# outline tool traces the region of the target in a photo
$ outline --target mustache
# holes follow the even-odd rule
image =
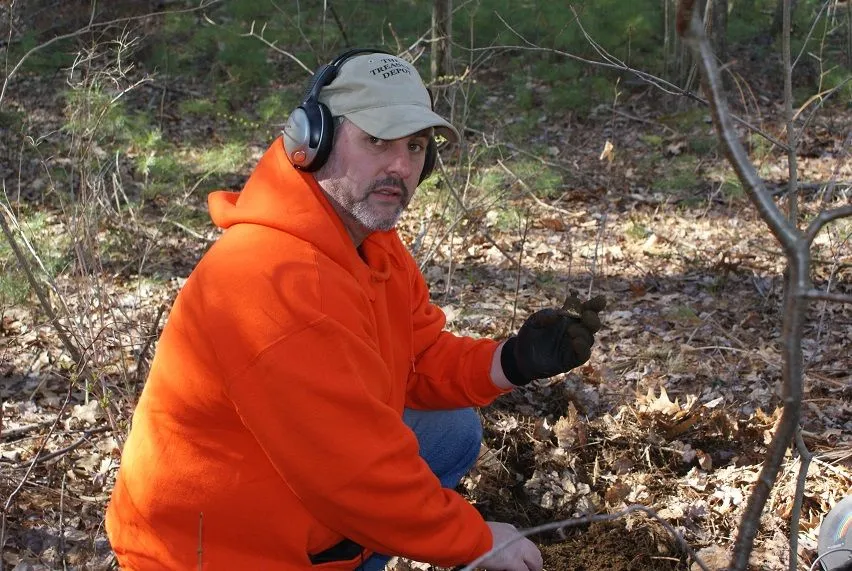
[[[374,192],[380,189],[390,187],[398,189],[402,193],[403,197],[409,197],[409,192],[405,183],[401,178],[393,177],[385,177],[385,178],[374,181],[368,189],[367,194]]]

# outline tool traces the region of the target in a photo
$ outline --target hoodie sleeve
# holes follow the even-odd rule
[[[367,548],[446,566],[465,564],[491,548],[491,533],[481,516],[467,501],[453,491],[444,489],[419,455],[416,437],[401,421],[399,414],[375,397],[367,386],[391,380],[374,377],[388,374],[379,356],[366,342],[327,315],[268,347],[249,367],[230,383],[229,394],[239,414],[283,479],[313,515],[326,526]],[[333,338],[335,358],[322,358],[317,348],[327,347]]]
[[[413,372],[409,375],[406,405],[413,408],[427,409],[451,408],[487,405],[497,397],[511,391],[498,388],[491,380],[490,371],[493,355],[500,342],[492,340],[458,336],[444,330],[446,318],[442,310],[431,302],[427,285],[413,258],[406,252],[408,270],[411,277],[412,301],[412,318],[415,360]]]

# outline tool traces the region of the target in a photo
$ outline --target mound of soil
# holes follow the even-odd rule
[[[635,527],[629,531],[623,523],[594,523],[586,530],[571,537],[556,543],[540,546],[544,561],[544,568],[548,571],[673,571],[684,570],[688,568],[677,549],[665,535],[663,530],[648,526]]]

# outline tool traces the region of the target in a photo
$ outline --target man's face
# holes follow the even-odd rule
[[[345,120],[337,128],[332,151],[326,164],[315,173],[316,179],[328,196],[356,244],[360,244],[367,235],[374,231],[392,229],[412,198],[424,165],[426,148],[429,140],[430,132],[426,130],[396,140],[382,140],[371,136],[349,121]]]

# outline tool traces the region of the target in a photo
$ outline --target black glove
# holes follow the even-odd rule
[[[509,338],[503,346],[501,353],[501,365],[508,380],[515,385],[525,385],[535,379],[546,378],[572,369],[586,362],[590,357],[595,332],[602,328],[598,313],[606,307],[605,296],[598,296],[582,303],[575,297],[569,297],[561,309],[548,308],[536,312],[525,321],[516,336]]]

